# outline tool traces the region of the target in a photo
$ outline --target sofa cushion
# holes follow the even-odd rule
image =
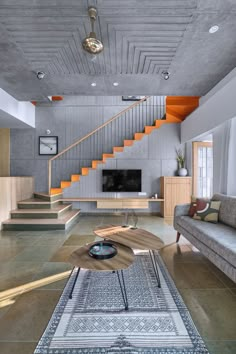
[[[199,220],[208,222],[217,223],[218,221],[219,208],[220,208],[221,201],[214,201],[201,199],[197,199],[196,206],[196,210],[194,216],[193,214],[193,218]]]
[[[208,223],[201,221],[195,220],[188,216],[181,216],[176,220],[179,225],[208,247],[221,256],[235,267],[236,267],[236,230],[233,228],[220,223],[216,224]]]
[[[212,199],[213,200],[217,201],[221,201],[221,204],[219,212],[219,222],[220,222],[233,227],[236,228],[236,197],[227,196],[223,194],[215,194]]]

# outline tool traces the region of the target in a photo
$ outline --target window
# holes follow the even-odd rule
[[[193,195],[197,197],[205,197],[210,198],[213,193],[213,159],[212,142],[193,142],[193,150],[192,148],[193,154]]]

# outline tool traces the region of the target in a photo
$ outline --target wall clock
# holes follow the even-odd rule
[[[39,136],[39,155],[57,155],[58,153],[58,136]]]

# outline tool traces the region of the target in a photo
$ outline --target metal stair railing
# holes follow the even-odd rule
[[[108,120],[106,122],[64,149],[59,153],[50,159],[48,161],[48,192],[50,195],[52,186],[58,186],[62,180],[68,180],[69,176],[76,174],[80,174],[80,169],[91,165],[92,160],[101,160],[102,153],[113,153],[112,148],[116,146],[122,146],[124,140],[133,140],[134,133],[143,132],[144,126],[152,126],[157,119],[163,119],[165,116],[165,96],[145,96],[144,98],[121,111]]]

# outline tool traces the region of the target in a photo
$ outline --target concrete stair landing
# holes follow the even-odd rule
[[[61,200],[62,196],[61,194],[50,196],[46,194],[42,193],[35,193],[34,198],[29,199],[18,202],[18,209],[11,211],[11,219],[6,220],[3,224],[3,230],[63,230],[67,229],[73,225],[78,219],[81,210],[72,210],[72,204],[63,204]]]

